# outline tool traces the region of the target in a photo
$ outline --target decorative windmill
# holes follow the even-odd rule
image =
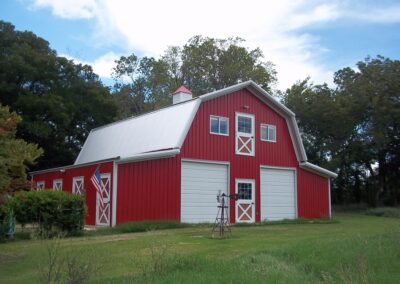
[[[219,192],[217,196],[218,207],[218,211],[212,231],[212,236],[213,238],[217,237],[222,238],[226,237],[230,237],[232,233],[231,234],[230,221],[229,223],[228,201],[231,199],[237,200],[238,199],[238,195],[237,194],[227,195],[224,193]]]

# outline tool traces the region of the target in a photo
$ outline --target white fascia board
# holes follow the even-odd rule
[[[196,99],[196,103],[191,114],[186,123],[184,130],[183,130],[176,146],[178,146],[175,148],[181,148],[189,131],[193,121],[196,115],[198,110],[201,103],[201,101],[200,99]]]
[[[323,168],[308,162],[302,162],[301,164],[300,162],[300,167],[304,169],[320,175],[325,177],[332,178],[336,178],[338,175],[335,173]]]
[[[307,160],[307,156],[304,147],[301,137],[300,133],[295,116],[292,116],[290,119],[290,124],[293,128],[293,132],[294,136],[295,144],[297,147],[299,152],[299,156],[300,156],[299,162],[306,162]]]
[[[115,160],[113,163],[112,188],[112,227],[115,227],[116,225],[116,221],[117,203],[117,193],[118,187],[117,189],[118,181],[118,165]]]
[[[151,152],[147,153],[139,154],[126,158],[116,161],[117,164],[121,164],[133,162],[143,161],[148,160],[152,160],[166,158],[174,157],[180,153],[180,149],[174,149],[170,150],[160,151],[155,152]]]

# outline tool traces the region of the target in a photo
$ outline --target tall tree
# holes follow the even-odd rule
[[[17,124],[22,120],[16,113],[10,113],[8,107],[0,106],[0,200],[5,194],[20,190],[30,188],[29,182],[27,181],[26,168],[33,165],[36,159],[43,153],[42,149],[38,148],[37,145],[28,143],[21,139],[16,139],[15,137]]]
[[[111,99],[109,90],[103,86],[98,77],[88,65],[77,64],[65,58],[57,56],[56,52],[49,47],[49,43],[31,32],[25,31],[16,31],[12,24],[0,21],[0,103],[8,105],[22,117],[22,121],[18,126],[17,137],[37,144],[44,149],[44,154],[39,160],[36,168],[44,168],[69,164],[73,162],[89,132],[94,127],[113,121],[116,114],[116,108]]]
[[[160,59],[156,59],[147,57],[139,58],[133,54],[127,57],[123,56],[116,61],[117,65],[114,69],[114,77],[116,81],[114,98],[119,106],[121,118],[171,104],[170,94],[181,85],[185,85],[191,89],[196,96],[219,89],[244,81],[252,79],[266,89],[270,90],[276,80],[276,73],[271,63],[263,61],[263,56],[260,49],[250,50],[242,46],[244,41],[238,38],[216,39],[206,37],[194,36],[182,47],[172,46],[167,49]]]

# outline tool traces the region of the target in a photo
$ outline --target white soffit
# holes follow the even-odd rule
[[[130,118],[103,126],[95,129],[91,131],[78,157],[75,162],[75,165],[106,159],[118,156],[123,159],[150,152],[163,150],[180,148],[199,106],[200,101],[196,99],[168,107],[136,117]]]

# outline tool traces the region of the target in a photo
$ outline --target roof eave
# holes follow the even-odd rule
[[[308,162],[302,162],[301,164],[300,162],[300,167],[304,169],[322,176],[330,178],[335,178],[338,176],[337,174],[333,172],[318,166]]]

